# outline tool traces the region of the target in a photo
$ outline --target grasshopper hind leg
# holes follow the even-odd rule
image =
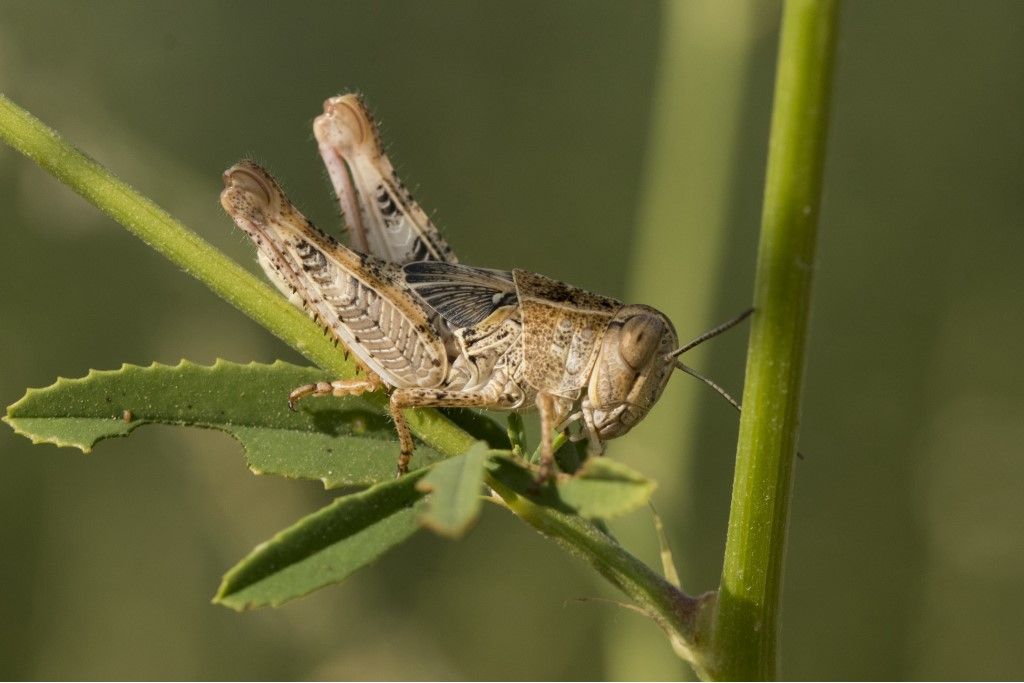
[[[393,165],[383,150],[376,124],[362,100],[352,93],[328,99],[324,104],[324,113],[315,120],[313,127],[319,150],[335,190],[354,249],[394,263],[403,264],[416,261],[437,261],[457,263],[456,257],[428,216],[397,177]]]

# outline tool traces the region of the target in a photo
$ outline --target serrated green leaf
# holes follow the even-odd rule
[[[385,483],[376,485],[362,492],[341,497],[259,545],[225,575],[213,601],[240,611],[254,607],[277,606],[330,584],[340,582],[358,569],[375,560],[392,547],[406,540],[419,528],[415,503],[424,495],[415,486],[426,471],[419,471]]]
[[[463,455],[451,458],[435,465],[417,485],[419,491],[430,494],[421,509],[420,524],[439,534],[454,538],[461,537],[469,530],[478,517],[482,506],[482,492],[486,461],[490,454],[486,443],[481,441],[476,443]]]
[[[656,483],[621,463],[605,458],[591,458],[571,477],[563,477],[538,489],[534,481],[535,474],[510,458],[502,455],[492,455],[487,466],[494,477],[504,485],[535,502],[561,511],[591,518],[608,519],[625,514],[647,503],[656,487]]]
[[[288,411],[286,399],[289,391],[302,384],[328,379],[323,371],[283,363],[242,365],[220,360],[210,367],[183,361],[176,366],[154,364],[148,367],[126,365],[115,371],[92,371],[81,379],[60,379],[48,388],[30,389],[22,399],[9,407],[4,421],[34,442],[76,447],[87,453],[100,439],[127,435],[141,424],[156,423],[214,428],[230,434],[242,444],[250,467],[255,473],[321,480],[327,488],[363,485],[393,479],[398,449],[391,420],[382,412],[380,401],[361,397],[305,399],[297,412]],[[411,467],[419,468],[443,458],[437,452],[422,444],[417,446]]]

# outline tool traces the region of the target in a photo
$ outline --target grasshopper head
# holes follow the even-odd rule
[[[643,419],[660,396],[674,368],[673,360],[667,357],[678,343],[673,325],[664,314],[648,306],[632,305],[621,309],[606,330],[582,405],[585,419],[593,446],[626,433],[637,423]]]

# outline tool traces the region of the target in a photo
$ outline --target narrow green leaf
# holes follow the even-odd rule
[[[667,535],[661,518],[652,504],[649,507],[651,511],[658,540],[659,545],[661,562],[665,579],[676,588],[681,589],[681,583]]]
[[[419,491],[430,494],[422,508],[420,524],[439,534],[454,538],[463,536],[478,518],[482,505],[481,495],[487,458],[492,453],[485,442],[480,441],[475,444],[463,455],[443,461],[431,468],[429,472],[416,486]]]
[[[322,509],[304,518],[257,547],[225,575],[213,601],[240,611],[254,607],[277,606],[330,584],[340,582],[358,569],[372,562],[392,547],[406,540],[419,528],[414,504],[423,496],[416,485],[426,470],[371,487],[366,491],[341,497]]]
[[[625,514],[647,503],[656,487],[656,483],[621,463],[605,458],[591,458],[572,477],[560,477],[556,483],[537,488],[534,482],[534,473],[506,456],[493,454],[488,465],[491,473],[497,480],[515,492],[537,503],[564,512],[577,514],[584,517],[607,519]]]
[[[287,392],[299,385],[328,378],[323,371],[283,363],[242,365],[220,360],[208,367],[183,361],[176,366],[154,364],[148,367],[126,365],[116,371],[91,371],[84,379],[60,379],[50,387],[29,390],[23,398],[8,408],[4,421],[34,442],[76,447],[87,453],[100,439],[127,435],[141,424],[156,423],[214,428],[230,434],[242,444],[250,467],[255,473],[321,480],[327,488],[368,484],[393,479],[398,451],[393,425],[374,402],[360,397],[305,399],[296,413],[287,409]],[[443,458],[436,451],[419,444],[411,466],[417,469]]]

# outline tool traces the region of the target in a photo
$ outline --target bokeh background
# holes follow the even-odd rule
[[[750,302],[779,14],[777,3],[733,0],[646,2],[327,2],[277,5],[247,2],[0,3],[0,88],[236,259],[254,266],[252,249],[217,205],[221,170],[246,154],[269,166],[318,225],[337,228],[337,213],[309,131],[324,97],[358,88],[377,111],[398,168],[467,263],[526,268],[667,311],[686,338],[740,311]],[[800,445],[790,531],[782,632],[782,675],[791,678],[1018,678],[1024,675],[1024,364],[1020,363],[1024,324],[1024,5],[1013,0],[848,2],[842,14]],[[251,476],[234,441],[219,433],[151,426],[91,453],[31,444],[0,426],[0,678],[481,678],[678,678],[690,675],[653,624],[611,604],[577,598],[616,597],[592,571],[498,509],[489,509],[468,539],[454,544],[423,534],[344,583],[277,610],[237,614],[208,602],[223,572],[252,546],[329,499],[317,484]],[[27,388],[128,362],[301,359],[12,150],[0,145],[0,404],[13,403]],[[679,376],[646,422],[614,446],[610,455],[660,479],[656,500],[691,593],[716,586],[725,532],[737,417],[699,383]],[[739,391],[746,333],[740,330],[694,353],[690,362]],[[649,514],[639,513],[613,525],[630,548],[653,564],[658,560]]]

